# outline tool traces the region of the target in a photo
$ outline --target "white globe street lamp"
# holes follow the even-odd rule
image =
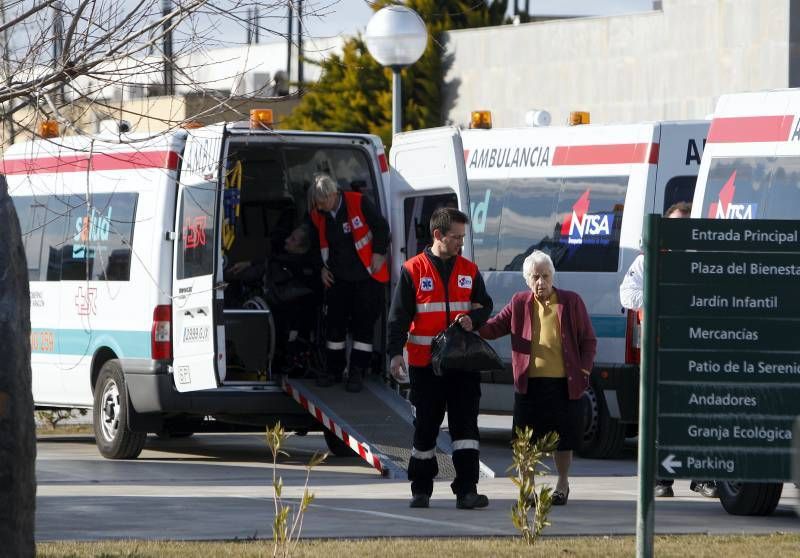
[[[365,42],[370,53],[380,64],[391,68],[393,73],[393,82],[392,127],[393,135],[401,131],[402,110],[401,106],[401,79],[400,72],[403,68],[416,62],[422,55],[427,45],[428,37],[427,29],[421,17],[414,11],[404,6],[395,5],[385,7],[374,14],[367,25],[365,36]]]

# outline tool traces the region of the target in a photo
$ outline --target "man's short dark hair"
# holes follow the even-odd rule
[[[434,231],[439,230],[444,236],[448,233],[453,223],[460,223],[465,225],[469,223],[469,219],[467,215],[457,209],[449,207],[442,207],[434,211],[431,217],[430,226],[431,239],[434,237]]]
[[[676,203],[671,206],[663,213],[666,218],[676,211],[687,214],[691,214],[692,206],[691,202],[681,201]]]

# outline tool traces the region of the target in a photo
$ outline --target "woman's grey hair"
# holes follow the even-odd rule
[[[533,288],[534,282],[533,278],[534,272],[534,266],[537,264],[545,264],[550,272],[550,274],[554,276],[555,270],[553,262],[550,256],[546,253],[535,249],[531,254],[527,256],[523,263],[522,271],[524,279],[530,288]]]
[[[311,187],[311,200],[314,202],[322,201],[332,194],[336,193],[338,190],[337,184],[330,175],[323,173],[319,173],[314,176],[313,183]]]

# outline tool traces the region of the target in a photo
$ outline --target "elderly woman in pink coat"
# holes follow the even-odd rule
[[[569,494],[569,469],[572,459],[572,451],[578,448],[581,439],[582,417],[581,398],[588,386],[596,350],[596,337],[586,308],[580,296],[575,292],[557,289],[553,285],[555,269],[551,258],[544,252],[534,251],[523,262],[523,275],[531,291],[517,292],[505,307],[479,330],[479,334],[486,339],[495,339],[510,333],[515,394],[513,424],[517,427],[531,426],[537,439],[552,431],[559,433],[559,445],[554,457],[558,478],[553,497],[553,505],[566,505]]]

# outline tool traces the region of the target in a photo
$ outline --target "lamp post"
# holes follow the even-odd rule
[[[426,26],[420,16],[414,11],[404,6],[393,5],[383,8],[374,14],[367,25],[365,36],[366,45],[371,55],[383,66],[390,67],[393,73],[392,104],[392,135],[399,133],[402,128],[401,79],[400,70],[416,62],[422,55],[427,45],[428,35]]]

